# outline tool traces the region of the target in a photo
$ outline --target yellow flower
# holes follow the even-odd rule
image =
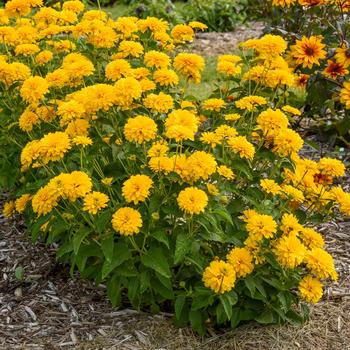
[[[260,185],[266,193],[274,195],[276,195],[281,191],[281,187],[273,180],[269,179],[264,179],[260,180]]]
[[[203,31],[208,28],[208,26],[200,22],[196,21],[193,21],[188,24],[188,25],[193,28],[195,29],[199,29],[199,30]]]
[[[246,248],[235,248],[231,250],[227,256],[227,259],[228,263],[232,265],[237,276],[238,277],[244,277],[251,273],[252,272],[254,268],[253,257],[249,250]]]
[[[135,142],[141,144],[144,142],[149,141],[155,138],[157,134],[157,126],[155,122],[150,118],[146,116],[139,115],[128,119],[124,127],[124,135],[126,139],[130,142]]]
[[[17,212],[20,213],[24,212],[25,208],[26,208],[27,204],[31,199],[31,195],[29,194],[24,194],[15,201],[15,207]]]
[[[325,243],[323,238],[321,234],[317,232],[312,228],[302,228],[301,231],[300,237],[302,241],[309,249],[318,248],[323,248]]]
[[[119,55],[121,55],[117,58],[124,58],[130,56],[135,57],[139,57],[143,54],[144,50],[143,46],[139,43],[134,41],[129,41],[125,40],[121,42],[120,42],[118,50]]]
[[[187,159],[186,163],[186,167],[189,174],[188,175],[192,181],[196,181],[200,179],[207,180],[210,175],[214,174],[216,170],[217,164],[214,157],[210,154],[202,151],[196,151],[190,155]]]
[[[48,214],[58,203],[58,196],[50,187],[46,186],[38,190],[38,192],[33,196],[32,201],[32,206],[34,213],[35,213],[39,216]]]
[[[245,136],[239,136],[237,137],[231,137],[227,142],[228,146],[232,149],[234,153],[238,153],[239,154],[241,158],[246,158],[250,160],[254,159],[255,150],[254,145],[249,142],[248,141]]]
[[[57,132],[53,133],[49,133],[44,136],[40,141],[39,147],[40,151],[40,154],[42,158],[44,163],[46,164],[50,161],[56,161],[62,159],[67,151],[71,148],[70,140],[67,134],[63,132]]]
[[[175,71],[167,69],[160,69],[156,71],[155,71],[153,75],[153,80],[161,86],[174,86],[178,84],[179,83],[179,79]]]
[[[171,32],[171,36],[174,38],[175,42],[181,42],[192,41],[194,36],[194,32],[191,26],[186,25],[182,24],[177,24],[179,25],[175,25]]]
[[[174,62],[174,68],[187,78],[187,79],[192,80],[196,83],[199,83],[201,79],[201,73],[204,68],[205,63],[203,58],[197,54],[181,53],[175,57]]]
[[[339,160],[330,158],[324,158],[326,157],[322,158],[321,158],[318,164],[318,167],[322,175],[323,174],[328,175],[332,177],[340,177],[345,175],[345,167],[343,163]]]
[[[256,106],[264,105],[267,104],[267,100],[264,97],[252,95],[250,96],[246,96],[235,102],[236,107],[240,109],[245,109],[249,111],[250,111],[254,110]]]
[[[156,141],[158,142],[154,142],[149,150],[148,149],[147,156],[150,157],[158,157],[165,156],[169,149],[169,148],[166,142],[164,141]]]
[[[231,290],[234,286],[236,279],[234,268],[230,264],[225,262],[221,260],[218,261],[214,260],[210,264],[204,271],[203,275],[203,279],[204,285],[208,288],[212,289],[216,294],[222,294]]]
[[[52,52],[48,50],[43,50],[45,51],[42,51],[36,55],[35,60],[40,66],[43,65],[52,60],[53,56],[53,54]]]
[[[319,60],[320,60],[326,57],[326,52],[322,49],[326,46],[322,42],[322,38],[317,36],[312,36],[308,38],[303,36],[301,40],[297,40],[295,45],[291,46],[291,56],[295,59],[296,63],[305,67],[311,68],[314,64],[319,65]]]
[[[145,201],[148,196],[153,183],[152,179],[146,175],[134,175],[124,182],[122,189],[122,193],[124,197],[128,203],[132,202],[135,204]]]
[[[143,101],[145,107],[150,109],[153,113],[166,113],[171,109],[173,108],[173,98],[169,95],[165,94],[161,91],[158,95],[154,94],[149,94]]]
[[[290,113],[290,114],[295,116],[299,116],[301,115],[301,111],[296,108],[293,107],[289,105],[286,105],[282,107],[282,110],[285,112]]]
[[[295,0],[273,0],[272,3],[273,6],[280,7],[289,7],[295,3],[297,1]]]
[[[259,241],[265,238],[272,238],[277,231],[277,225],[275,221],[272,216],[268,215],[260,214],[254,212],[246,218],[246,228],[249,234],[254,237]]]
[[[132,103],[135,100],[141,97],[142,92],[142,88],[140,84],[136,79],[131,77],[126,77],[128,78],[123,78],[118,80],[115,84],[115,97],[114,102],[118,105],[122,107],[129,107]]]
[[[82,146],[84,148],[89,145],[92,145],[93,142],[92,139],[86,136],[77,136],[72,139],[73,144]]]
[[[36,103],[40,101],[49,90],[49,86],[46,80],[43,78],[39,76],[34,76],[25,80],[20,90],[20,93],[22,97],[26,102],[31,103]]]
[[[221,143],[221,137],[214,132],[205,132],[201,134],[200,141],[211,146],[213,148],[217,147],[215,146]]]
[[[231,169],[224,165],[222,165],[217,168],[217,170],[218,174],[222,176],[227,179],[232,180],[235,178],[235,175]]]
[[[124,207],[119,209],[113,214],[112,219],[112,225],[115,231],[120,233],[122,235],[126,236],[130,236],[138,233],[142,225],[142,221],[141,214],[136,210],[132,208],[128,207]]]
[[[314,274],[319,278],[327,278],[329,277],[336,281],[338,277],[335,269],[333,259],[331,255],[324,250],[320,248],[315,248],[310,250],[306,256],[305,260],[307,268]]]
[[[2,213],[6,218],[10,218],[14,214],[15,210],[15,201],[12,200],[5,203],[3,208]]]
[[[113,181],[113,177],[109,177],[101,179],[101,183],[106,186],[111,186],[111,185]]]
[[[350,65],[350,49],[345,45],[342,46],[336,49],[335,57],[336,61],[340,64],[345,68],[349,67]]]
[[[345,108],[348,109],[350,109],[350,81],[346,81],[348,82],[344,82],[343,87],[340,91],[340,101],[345,104]]]
[[[322,283],[317,279],[312,277],[312,276],[306,275],[300,282],[298,288],[300,294],[302,298],[306,300],[307,302],[316,303],[322,298],[323,292],[323,288]]]
[[[298,133],[291,129],[286,128],[280,131],[276,136],[273,141],[274,143],[273,151],[277,153],[280,157],[288,156],[299,151],[302,147],[304,142],[303,141],[303,140]]]
[[[224,100],[215,98],[211,98],[213,99],[208,99],[203,102],[203,108],[204,110],[219,111],[226,106]]]
[[[105,74],[106,78],[111,80],[116,81],[121,78],[132,74],[132,69],[130,64],[127,60],[123,59],[117,59],[107,64],[105,70]]]
[[[259,127],[262,131],[265,137],[272,137],[279,134],[278,133],[281,129],[285,129],[288,127],[289,123],[287,116],[279,109],[273,110],[270,108],[258,115],[257,119],[257,123]]]
[[[204,211],[208,203],[208,198],[205,192],[195,187],[188,187],[180,192],[177,198],[178,206],[188,214],[192,215],[195,214],[199,214]]]
[[[166,68],[169,66],[170,62],[170,57],[166,54],[165,53],[153,50],[149,50],[151,51],[146,52],[144,56],[144,62],[146,67],[154,67],[158,69],[161,68]]]
[[[208,193],[214,196],[217,196],[219,193],[219,191],[216,185],[210,183],[206,183],[208,184],[206,185]]]
[[[87,194],[84,198],[84,204],[83,209],[91,214],[95,214],[100,210],[106,207],[109,200],[108,196],[105,194],[100,192],[94,191],[92,192]]]
[[[39,121],[40,123],[39,117],[33,112],[27,109],[22,113],[22,114],[19,119],[19,126],[21,130],[28,132],[32,131],[34,125],[38,124]]]
[[[26,56],[30,56],[40,51],[40,48],[35,44],[21,44],[16,46],[15,51],[16,56],[21,55]]]
[[[230,121],[235,121],[241,118],[241,116],[237,113],[232,113],[230,114],[226,114],[225,116],[225,120]]]
[[[306,252],[306,248],[301,242],[294,234],[289,234],[291,235],[281,237],[277,241],[274,246],[274,251],[276,255],[278,262],[283,266],[287,268],[294,268],[298,266],[303,262]]]

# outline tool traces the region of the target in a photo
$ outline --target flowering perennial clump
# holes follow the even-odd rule
[[[167,22],[153,17],[142,19],[123,17],[114,20],[100,10],[85,10],[83,2],[74,0],[64,2],[62,7],[44,7],[41,1],[9,0],[0,13],[1,143],[8,153],[1,166],[9,170],[5,181],[15,189],[2,211],[6,217],[23,212],[28,218],[29,228],[35,240],[40,236],[48,242],[58,242],[60,259],[78,269],[83,277],[106,283],[109,297],[114,305],[120,304],[122,295],[127,295],[134,308],[151,307],[155,310],[171,306],[175,311],[174,321],[179,325],[190,323],[200,333],[208,322],[235,326],[247,319],[276,322],[303,320],[306,316],[297,312],[299,301],[316,302],[322,297],[322,283],[337,276],[332,257],[324,249],[324,238],[312,226],[315,221],[339,213],[350,216],[350,195],[335,183],[345,172],[345,166],[337,159],[325,158],[315,161],[300,156],[303,140],[291,127],[294,118],[302,113],[286,92],[298,89],[298,77],[290,66],[288,46],[281,36],[268,35],[241,44],[242,55],[224,55],[218,58],[215,81],[218,88],[203,101],[187,93],[188,86],[200,82],[206,60],[197,54],[178,52],[183,44],[193,39],[196,28],[204,28],[200,23],[182,24],[170,29]],[[317,37],[309,42],[304,39],[291,48],[291,55],[307,66],[323,58],[323,47]],[[313,56],[305,47],[310,44],[316,49]],[[304,59],[303,52],[310,56]]]

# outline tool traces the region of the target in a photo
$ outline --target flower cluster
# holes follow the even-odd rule
[[[332,258],[325,250],[322,236],[312,228],[314,216],[324,217],[339,213],[350,215],[350,195],[337,185],[337,178],[345,175],[345,167],[340,161],[328,158],[312,161],[300,155],[304,140],[292,128],[293,118],[302,114],[288,97],[288,91],[298,89],[298,76],[290,62],[291,56],[306,66],[317,63],[317,59],[302,60],[307,42],[303,39],[288,51],[286,41],[280,36],[268,35],[241,43],[242,55],[220,55],[217,64],[217,75],[213,77],[219,88],[202,100],[188,93],[188,87],[200,82],[205,66],[204,58],[196,54],[181,51],[182,46],[193,39],[195,30],[204,28],[200,23],[182,24],[170,29],[168,23],[156,18],[119,17],[116,21],[100,10],[85,10],[83,2],[76,0],[65,1],[62,7],[44,7],[40,1],[9,0],[0,13],[0,57],[1,109],[7,117],[1,132],[1,140],[8,151],[11,174],[16,187],[11,199],[5,204],[4,213],[8,217],[16,212],[26,214],[34,238],[40,233],[49,242],[57,241],[60,247],[58,256],[76,266],[84,277],[106,282],[109,296],[115,305],[121,300],[120,294],[128,290],[128,298],[134,307],[174,305],[178,322],[191,322],[193,312],[200,313],[203,321],[192,325],[200,331],[207,319],[220,323],[231,320],[233,304],[254,320],[267,304],[280,311],[276,318],[295,306],[301,298],[314,303],[322,297],[322,280],[337,277]],[[310,43],[323,55],[323,48],[317,38]],[[278,304],[283,297],[291,303],[287,306]]]

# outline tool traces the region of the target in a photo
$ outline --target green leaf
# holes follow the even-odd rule
[[[141,256],[141,260],[144,266],[148,267],[154,270],[163,276],[169,278],[171,277],[171,273],[170,271],[168,262],[161,248],[153,247],[151,247],[149,251],[145,254]]]
[[[230,320],[232,315],[232,306],[229,298],[224,294],[219,297],[219,298],[224,310],[228,320]]]
[[[233,222],[231,215],[226,211],[228,210],[222,209],[216,209],[212,211],[213,214],[217,214],[218,215],[224,219],[228,222],[233,226],[234,225]]]
[[[102,279],[104,279],[107,275],[124,262],[131,258],[131,253],[128,246],[123,243],[115,243],[114,248],[113,257],[111,263],[106,260],[102,268]]]
[[[18,266],[17,268],[16,266],[15,272],[15,276],[17,280],[22,281],[23,281],[24,277],[24,268],[22,266]]]
[[[189,240],[186,233],[181,233],[177,235],[175,248],[174,259],[174,263],[175,265],[183,261],[184,258],[191,248],[191,240]]]
[[[86,238],[88,236],[91,231],[91,228],[87,227],[81,227],[78,231],[74,233],[73,240],[73,246],[74,254],[77,254],[79,250],[81,244],[85,237]]]
[[[105,257],[108,262],[111,263],[113,257],[114,245],[114,236],[115,235],[111,234],[109,236],[102,240],[101,245],[102,250]]]
[[[185,303],[186,297],[184,295],[180,295],[176,298],[174,306],[175,310],[175,315],[177,319],[179,319],[181,318],[181,314]]]
[[[203,335],[205,331],[204,323],[203,319],[202,314],[201,312],[197,310],[197,311],[190,310],[189,314],[189,318],[191,325],[195,331],[196,331],[200,334]]]
[[[275,320],[272,310],[265,310],[263,313],[256,317],[255,318],[256,321],[262,324],[269,324],[274,322]]]
[[[191,307],[191,310],[198,310],[206,307],[212,304],[213,302],[213,297],[211,296],[198,296],[194,297]]]
[[[166,245],[169,250],[169,240],[167,235],[165,229],[164,230],[160,230],[152,232],[152,237],[153,237],[158,241]]]
[[[107,293],[109,298],[111,302],[113,307],[117,306],[118,305],[121,303],[121,295],[120,280],[118,275],[115,275],[111,278],[110,278],[107,284]]]

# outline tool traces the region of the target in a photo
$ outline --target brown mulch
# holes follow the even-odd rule
[[[239,26],[232,32],[202,32],[197,33],[194,42],[190,45],[189,50],[194,53],[200,54],[206,56],[213,56],[230,53],[234,52],[237,48],[238,44],[243,41],[253,38],[259,37],[263,33],[264,25],[262,22],[251,22],[244,25]]]

